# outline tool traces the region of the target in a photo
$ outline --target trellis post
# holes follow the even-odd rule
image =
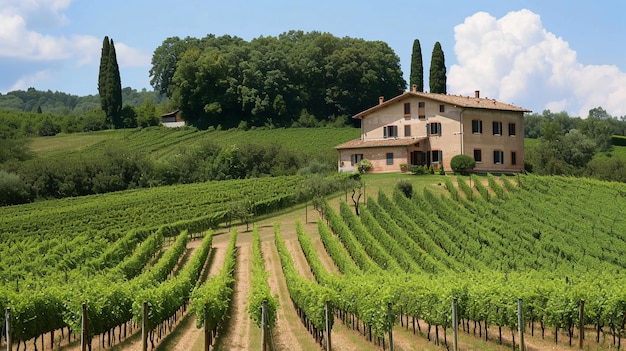
[[[5,313],[5,321],[6,333],[7,351],[12,351],[11,329],[11,308],[7,306]]]
[[[525,351],[524,334],[524,322],[523,317],[522,302],[522,298],[518,299],[518,329],[519,333],[520,351]]]
[[[455,297],[452,302],[452,316],[453,338],[453,349],[454,351],[458,351],[458,325],[457,304],[457,298]]]

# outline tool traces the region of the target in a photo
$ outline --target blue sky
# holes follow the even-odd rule
[[[183,1],[4,0],[0,0],[0,92],[30,88],[58,91],[79,95],[96,94],[99,57],[103,37],[107,35],[115,40],[123,87],[151,90],[149,72],[152,53],[165,39],[172,36],[200,38],[208,34],[240,36],[247,41],[259,36],[274,36],[293,29],[328,32],[340,37],[347,36],[387,42],[400,58],[404,76],[408,79],[413,39],[420,39],[427,80],[431,51],[436,40],[443,45],[448,72],[448,94],[469,95],[478,89],[483,96],[522,106],[538,112],[547,108],[585,117],[590,108],[601,106],[614,116],[626,115],[626,50],[622,37],[626,34],[625,3],[621,1],[604,2],[599,6],[589,1],[500,1],[402,1],[387,3],[376,1],[251,1],[235,0],[218,2],[197,0]]]

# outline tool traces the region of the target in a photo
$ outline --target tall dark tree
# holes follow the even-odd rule
[[[429,81],[430,89],[430,93],[436,93],[447,94],[447,89],[446,87],[447,83],[446,72],[445,59],[443,51],[439,42],[436,42],[433,49],[431,60]]]
[[[105,36],[103,43],[100,65],[98,84],[98,90],[101,102],[101,106],[107,117],[107,122],[117,128],[123,127],[121,114],[122,108],[122,94],[120,74],[113,40]]]
[[[423,63],[421,49],[420,41],[416,38],[413,43],[411,61],[410,84],[411,88],[414,83],[417,87],[417,91],[423,92],[424,88],[423,71]]]
[[[113,39],[111,39],[110,44],[109,57],[108,61],[106,89],[107,107],[106,114],[111,120],[115,128],[123,128],[124,125],[121,113],[122,111],[122,92],[119,68],[116,56],[116,52]]]
[[[110,42],[108,36],[105,36],[103,42],[101,53],[101,57],[99,70],[98,83],[98,92],[101,99],[101,106],[103,111],[107,111],[106,99],[104,98],[106,95],[106,86],[108,63],[110,47]]]

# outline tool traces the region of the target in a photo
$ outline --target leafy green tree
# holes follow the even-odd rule
[[[129,105],[126,105],[122,108],[121,113],[121,124],[123,128],[133,128],[137,127],[137,115],[134,109]]]
[[[189,123],[200,128],[206,128],[210,125],[219,124],[219,118],[222,112],[222,98],[226,92],[227,86],[226,76],[227,62],[217,49],[210,48],[202,52],[198,50],[191,50],[185,53],[179,62],[173,78],[174,87],[172,98],[182,112],[184,119]]]
[[[454,155],[451,160],[450,165],[452,169],[455,173],[461,173],[473,170],[475,166],[475,160],[470,156],[464,154]]]
[[[447,94],[447,82],[445,60],[444,53],[439,42],[436,42],[433,49],[431,60],[429,80],[430,90],[431,93]]]
[[[154,104],[152,99],[148,98],[144,100],[141,106],[136,108],[137,120],[137,125],[141,127],[145,127],[159,125],[159,119],[156,112],[156,108]]]
[[[27,185],[24,182],[19,175],[12,173],[5,172],[4,170],[0,170],[0,206],[19,204],[29,202],[31,198]]]
[[[421,49],[420,41],[416,38],[413,43],[412,53],[411,60],[410,85],[416,85],[419,92],[423,92],[424,88],[423,69],[423,63]]]
[[[152,78],[150,83],[158,93],[171,97],[173,92],[172,82],[177,65],[179,60],[186,51],[192,48],[198,48],[200,40],[188,37],[184,39],[177,37],[170,37],[165,40],[155,51],[152,58],[152,67],[149,73]]]
[[[184,39],[170,38],[154,52],[151,74],[153,87],[171,96],[173,107],[181,109],[185,120],[196,127],[203,128],[220,125],[226,128],[236,128],[242,120],[250,126],[273,126],[340,124],[348,122],[348,117],[372,105],[380,95],[393,96],[400,94],[406,87],[399,64],[399,58],[386,43],[349,38],[338,38],[328,33],[293,31],[274,37],[260,37],[248,42],[238,37],[209,35],[201,40],[189,38]],[[316,123],[310,123],[309,118],[298,121],[304,108]]]
[[[49,115],[46,115],[42,120],[39,125],[38,131],[39,130],[38,134],[41,136],[53,136],[61,132],[61,126],[57,124],[54,123],[52,119]]]

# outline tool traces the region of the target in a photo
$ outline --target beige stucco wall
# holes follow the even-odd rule
[[[351,154],[363,154],[363,158],[369,160],[372,164],[372,168],[370,172],[377,173],[396,172],[400,172],[400,164],[408,164],[409,162],[407,150],[409,149],[404,146],[400,147],[391,147],[369,148],[351,149],[339,150],[339,161],[338,168],[340,172],[350,172],[357,171],[357,165],[351,165]],[[391,165],[387,165],[386,153],[393,153],[393,162]]]
[[[393,125],[398,126],[398,132],[400,139],[405,137],[405,126],[410,125],[412,138],[422,138],[429,137],[430,145],[430,150],[442,150],[444,169],[450,171],[450,159],[455,155],[461,153],[460,117],[461,109],[450,105],[428,99],[409,96],[389,106],[373,112],[362,119],[361,123],[362,135],[363,140],[379,140],[384,138],[383,127]],[[441,135],[432,135],[428,136],[426,127],[427,123],[441,123]],[[407,102],[411,104],[411,116],[404,116],[404,106]],[[419,118],[419,102],[424,102],[424,118]],[[440,113],[440,105],[444,105],[444,112]]]
[[[398,138],[405,138],[405,126],[409,125],[411,129],[411,138],[428,138],[426,152],[441,150],[443,157],[443,166],[446,171],[451,171],[450,162],[453,156],[460,154],[474,156],[474,149],[480,149],[482,153],[482,162],[477,163],[474,171],[485,172],[523,172],[524,158],[524,135],[523,112],[465,108],[459,107],[423,97],[409,95],[364,116],[361,121],[361,138],[365,141],[384,139],[383,127],[394,125],[398,128]],[[362,154],[373,163],[373,172],[398,172],[400,163],[410,164],[409,154],[406,147],[396,147],[392,148],[369,148],[346,150],[340,150],[339,171],[351,171],[356,169],[350,165],[350,155],[355,154]],[[426,127],[427,123],[441,123],[441,135],[428,135]],[[483,121],[483,134],[472,134],[472,122],[475,118]],[[492,121],[502,121],[502,135],[492,135]],[[504,158],[504,164],[495,164],[493,158],[493,150],[502,150]],[[508,123],[516,123],[516,136],[508,136]],[[394,165],[386,165],[386,152],[394,152]],[[411,103],[411,115],[404,116],[404,103]],[[516,151],[516,165],[511,165],[511,154]],[[420,111],[419,105],[422,101],[425,107]],[[444,105],[444,112],[440,112],[440,105]]]
[[[520,112],[485,110],[472,109],[474,110],[466,110],[463,114],[463,124],[464,132],[463,136],[464,144],[464,148],[463,153],[472,157],[474,156],[474,149],[480,149],[482,152],[482,162],[476,162],[475,171],[484,171],[519,172],[524,170],[524,125],[523,114]],[[482,134],[472,134],[472,119],[482,120],[483,126]],[[493,150],[498,150],[503,151],[504,159],[504,164],[494,164],[493,159]],[[502,135],[493,135],[493,127],[491,123],[495,121],[502,122]],[[516,123],[516,136],[511,136],[508,135],[508,123]],[[511,165],[511,152],[516,152],[516,165]]]

